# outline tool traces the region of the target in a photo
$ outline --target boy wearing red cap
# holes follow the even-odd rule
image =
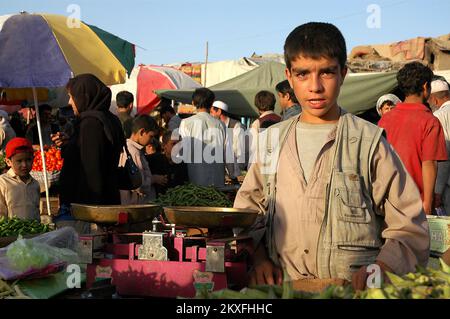
[[[40,188],[39,184],[30,174],[33,161],[33,149],[31,144],[26,138],[13,138],[8,143],[5,150],[6,156],[6,162],[10,168],[8,172],[0,176],[0,216],[5,216],[11,218],[14,216],[24,219],[35,219],[39,220],[40,216],[39,208],[40,194]]]

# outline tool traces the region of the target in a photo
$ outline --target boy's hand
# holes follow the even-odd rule
[[[357,272],[353,273],[352,278],[352,285],[354,290],[363,290],[366,288],[367,284],[367,279],[370,274],[367,271],[367,266],[362,266]],[[380,266],[382,279],[382,282],[388,282],[388,278],[385,273],[386,273],[386,271],[390,272],[394,272],[387,265],[380,261],[377,261],[376,264]]]
[[[273,262],[266,255],[264,246],[260,245],[260,247],[256,251],[254,255],[253,262],[254,267],[249,274],[249,285],[262,285],[266,284],[271,285],[281,285],[283,280],[283,276],[282,271],[279,267],[275,266]]]

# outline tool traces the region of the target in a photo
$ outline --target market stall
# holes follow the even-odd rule
[[[120,296],[158,297],[194,297],[197,290],[206,285],[212,290],[245,287],[247,278],[246,274],[249,266],[248,257],[252,252],[252,240],[244,230],[253,224],[257,216],[257,212],[230,208],[231,204],[226,195],[210,187],[198,187],[194,189],[192,185],[178,186],[160,199],[159,204],[131,206],[102,206],[92,207],[84,205],[73,205],[73,216],[77,219],[101,225],[102,232],[96,234],[84,235],[80,238],[80,243],[82,260],[87,263],[87,288],[90,289],[99,278],[111,279]]]

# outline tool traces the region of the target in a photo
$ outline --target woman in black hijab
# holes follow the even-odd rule
[[[71,203],[107,205],[120,204],[120,196],[117,177],[117,170],[120,154],[122,152],[125,139],[120,121],[116,116],[109,111],[111,100],[111,90],[96,77],[91,74],[82,74],[69,80],[67,87],[69,98],[69,103],[78,119],[74,127],[74,134],[64,143],[62,134],[55,135],[53,139],[57,145],[62,145],[62,155],[64,162],[60,178],[60,198],[61,214],[68,210]]]

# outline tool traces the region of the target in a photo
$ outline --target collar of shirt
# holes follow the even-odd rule
[[[341,109],[340,108],[341,112],[340,117],[338,122],[334,123],[335,125],[330,131],[328,135],[327,136],[325,143],[326,144],[336,139],[338,125],[341,120],[341,117],[346,113],[348,113],[345,110]],[[301,116],[301,115],[297,117],[295,121],[295,127],[297,127],[300,122]]]
[[[418,103],[398,103],[394,109],[401,110],[413,110],[429,112],[431,113],[431,111],[426,105]]]
[[[448,101],[444,103],[443,103],[439,109],[440,110],[446,109],[450,108],[450,100]]]
[[[230,119],[228,116],[224,123],[226,127],[228,127],[230,120]]]
[[[267,115],[275,113],[274,111],[266,111],[259,116],[261,118]]]
[[[8,175],[9,176],[14,179],[20,182],[23,182],[23,180],[16,174],[12,168],[10,168],[7,173]],[[30,178],[23,183],[27,184],[31,183],[32,179],[30,175]]]
[[[141,150],[145,147],[136,142],[131,139],[128,139],[128,140],[131,144],[133,146],[139,150]]]

